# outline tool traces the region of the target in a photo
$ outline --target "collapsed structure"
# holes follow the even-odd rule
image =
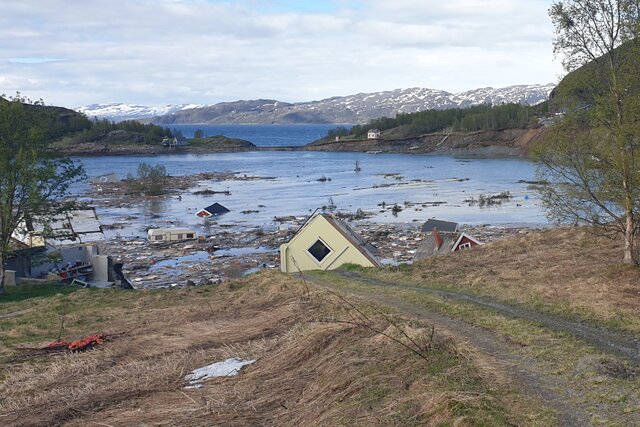
[[[30,218],[22,222],[12,235],[12,251],[5,261],[5,269],[16,277],[38,278],[50,275],[58,280],[69,283],[75,280],[83,284],[101,287],[116,285],[130,288],[128,281],[123,277],[120,264],[114,264],[111,257],[99,253],[97,243],[105,238],[99,219],[94,208],[71,210],[57,215],[49,221]]]
[[[224,214],[230,212],[230,210],[224,206],[216,202],[209,206],[200,210],[196,214],[197,216],[203,218],[207,218]]]
[[[434,219],[430,219],[423,225],[422,230],[425,235],[424,239],[418,248],[414,257],[414,261],[417,261],[434,256],[438,256],[453,252],[471,248],[483,244],[466,233],[460,231],[457,223]]]
[[[345,264],[355,264],[367,267],[377,267],[381,265],[374,255],[376,249],[361,238],[344,223],[329,214],[316,214],[311,217],[288,242],[280,246],[281,271],[287,273],[312,270],[333,270]]]

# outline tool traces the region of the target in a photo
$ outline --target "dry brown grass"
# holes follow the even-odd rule
[[[501,425],[520,421],[520,415],[507,413],[502,402],[509,389],[491,390],[492,382],[480,375],[468,357],[459,351],[451,340],[438,334],[424,360],[369,329],[333,320],[351,318],[342,304],[329,294],[317,290],[307,299],[296,279],[269,272],[220,287],[137,293],[72,293],[73,311],[67,336],[102,331],[112,337],[105,344],[85,353],[29,357],[29,351],[17,351],[10,362],[3,364],[4,379],[0,385],[0,424],[9,426],[76,425],[128,426],[133,425],[385,425]],[[202,389],[186,390],[183,376],[191,370],[229,357],[258,358],[258,363],[245,368],[240,376],[208,380]],[[429,325],[394,318],[417,344],[426,345],[430,333]],[[370,309],[371,321],[387,334],[403,341],[404,335]],[[14,335],[25,330],[24,319],[16,316],[9,327]],[[45,326],[39,333],[47,334]]]
[[[545,305],[554,305],[574,314],[584,314],[595,319],[603,320],[637,332],[640,331],[640,268],[621,264],[622,247],[621,242],[599,237],[582,228],[556,228],[509,238],[480,247],[442,257],[423,260],[407,273],[390,270],[383,274],[397,278],[408,276],[415,282],[429,282],[468,288],[502,299]]]

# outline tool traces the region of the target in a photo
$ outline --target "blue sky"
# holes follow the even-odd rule
[[[74,107],[94,103],[117,102],[148,104],[189,103],[212,103],[242,99],[270,98],[285,101],[307,101],[340,95],[415,87],[424,87],[457,92],[481,87],[556,82],[563,71],[552,55],[552,29],[547,13],[549,0],[308,0],[135,0],[24,0],[11,2],[0,0],[0,93],[11,94],[18,91],[34,99],[43,98],[46,103]]]

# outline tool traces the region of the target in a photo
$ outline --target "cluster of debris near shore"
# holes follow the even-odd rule
[[[101,243],[101,250],[124,265],[123,272],[135,288],[155,288],[212,285],[219,284],[226,280],[254,273],[263,269],[279,269],[281,256],[279,246],[288,243],[306,225],[309,217],[293,217],[277,218],[279,226],[275,228],[252,227],[242,230],[220,227],[210,235],[202,235],[192,239],[155,244],[144,238],[112,238]],[[375,254],[382,265],[394,265],[413,262],[425,244],[434,240],[434,229],[424,228],[431,226],[429,222],[422,224],[379,224],[362,222],[353,226],[354,233],[365,242],[376,248]],[[518,233],[528,232],[524,229],[495,228],[487,226],[459,228],[456,223],[454,231],[435,231],[443,241],[439,248],[440,253],[430,253],[424,256],[440,255],[453,251],[452,243],[461,236],[469,236],[477,242],[487,242]]]
[[[166,228],[148,228],[146,237],[123,237],[119,235],[107,239],[102,231],[119,228],[118,222],[101,226],[94,208],[68,212],[47,231],[52,235],[44,236],[44,230],[27,224],[15,235],[16,249],[9,261],[9,273],[19,277],[42,277],[67,283],[98,287],[117,286],[139,288],[153,288],[210,285],[266,269],[280,269],[285,272],[315,269],[333,269],[348,262],[368,266],[396,265],[467,249],[524,230],[484,226],[460,228],[457,223],[433,219],[421,223],[379,224],[367,220],[374,214],[359,209],[354,213],[337,211],[330,197],[330,204],[307,216],[275,217],[271,225],[259,227],[224,224],[217,219],[231,211],[218,201],[194,213],[206,223],[206,234],[199,234],[193,229],[175,227],[175,220]],[[92,179],[93,190],[92,201],[99,207],[119,207],[132,205],[138,197],[128,194],[114,173]],[[185,191],[204,180],[218,183],[229,179],[240,180],[274,179],[230,173],[203,173],[171,179],[166,196],[181,198]],[[228,191],[215,191],[209,189],[196,192],[205,195],[231,195]],[[403,209],[396,205],[387,207],[383,201],[381,209]],[[126,217],[117,220],[129,221]]]

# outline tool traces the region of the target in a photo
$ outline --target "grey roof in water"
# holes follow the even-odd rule
[[[434,219],[430,219],[422,225],[422,232],[431,232],[435,227],[439,232],[450,233],[456,233],[458,230],[458,223],[440,220]]]
[[[230,210],[224,206],[216,202],[216,203],[213,204],[205,208],[204,209],[212,215],[218,215],[230,212]]]
[[[442,240],[440,246],[437,245],[437,242],[433,234],[428,235],[422,242],[418,248],[414,256],[414,261],[417,261],[434,256],[443,255],[451,252],[455,243],[459,237],[459,233],[439,233]]]

